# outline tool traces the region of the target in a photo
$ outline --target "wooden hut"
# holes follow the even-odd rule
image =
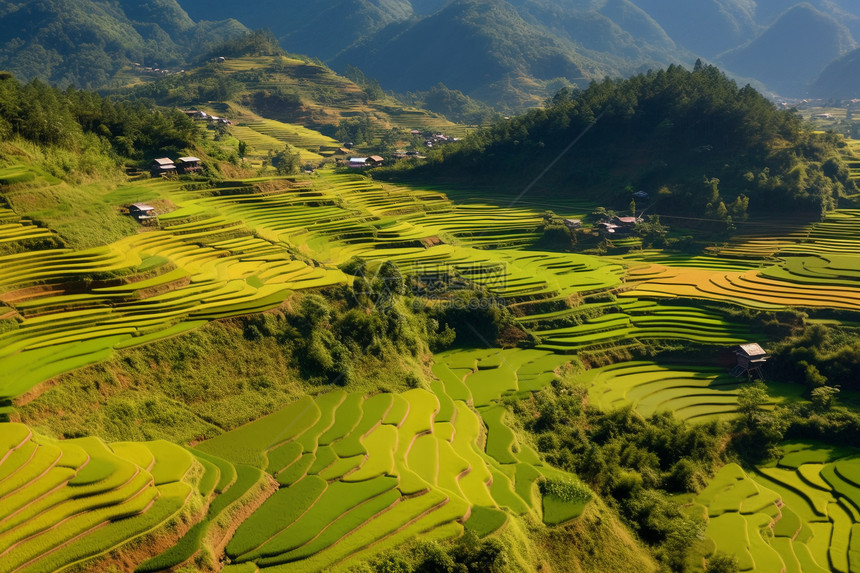
[[[154,159],[150,165],[150,172],[153,177],[157,177],[172,174],[176,172],[176,166],[173,160],[167,157]]]
[[[733,350],[737,361],[730,373],[734,376],[743,376],[744,374],[749,378],[763,378],[762,368],[770,356],[767,353],[759,344],[755,343],[741,344]]]
[[[136,203],[128,206],[128,214],[139,222],[145,222],[157,218],[157,215],[154,207],[144,203]]]
[[[177,171],[184,174],[197,172],[202,169],[201,162],[199,158],[191,156],[186,157],[182,157],[177,160]]]

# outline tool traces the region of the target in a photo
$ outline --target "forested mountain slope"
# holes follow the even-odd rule
[[[749,85],[741,89],[715,67],[698,64],[692,72],[677,66],[623,80],[604,80],[584,90],[557,94],[554,104],[472,134],[460,144],[436,152],[427,165],[416,167],[415,175],[516,193],[524,189],[555,194],[561,189],[572,195],[586,196],[620,209],[626,208],[634,190],[645,189],[661,211],[723,219],[778,209],[811,212],[815,216],[834,207],[838,197],[854,190],[854,184],[840,163],[834,139],[810,133],[792,111],[779,111]]]
[[[175,0],[143,0],[124,3],[95,0],[26,0],[18,3],[5,0],[0,3],[0,68],[13,72],[22,79],[40,78],[62,86],[73,84],[79,87],[100,87],[106,85],[121,68],[135,62],[145,67],[171,68],[186,63],[210,46],[248,30],[234,18],[218,22],[204,21],[194,22]]]

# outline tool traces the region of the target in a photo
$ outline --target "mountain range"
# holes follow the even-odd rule
[[[125,0],[118,2],[107,0],[25,0],[18,2],[3,0],[0,4],[0,67],[25,80],[39,78],[61,86],[72,84],[84,88],[105,87],[119,70],[131,63],[137,63],[144,67],[168,68],[186,63],[212,46],[232,37],[248,32],[247,28],[234,19],[218,21],[194,21],[175,0]]]
[[[286,49],[319,57],[338,70],[354,64],[387,88],[397,91],[424,90],[439,82],[504,109],[536,104],[559,86],[558,77],[581,86],[605,76],[621,76],[674,63],[691,65],[697,57],[719,66],[743,83],[749,82],[775,95],[805,98],[811,85],[827,65],[856,48],[860,37],[860,5],[852,0],[689,0],[680,3],[657,0],[332,0],[311,8],[304,2],[264,0],[237,12],[232,4],[217,0],[179,0],[192,17],[210,19],[238,18],[249,27],[268,26]]]
[[[127,61],[156,62],[166,67],[189,62],[206,47],[246,29],[269,28],[286,50],[319,58],[339,71],[356,65],[386,89],[401,93],[426,90],[440,83],[510,112],[541,103],[559,88],[573,83],[582,87],[606,76],[622,76],[675,63],[691,66],[697,58],[718,65],[734,78],[783,97],[805,97],[826,66],[857,48],[860,37],[860,4],[853,0],[691,0],[680,2],[661,0],[330,0],[314,3],[291,0],[266,0],[240,5],[222,0],[0,0],[0,66],[26,79],[36,77],[83,86],[105,85]],[[829,82],[817,83],[814,92],[825,97],[847,92]]]

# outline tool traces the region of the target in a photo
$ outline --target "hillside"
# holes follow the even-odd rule
[[[743,46],[717,56],[717,60],[738,74],[757,78],[771,89],[782,94],[801,94],[806,92],[809,83],[814,80],[826,65],[856,47],[857,43],[847,28],[835,18],[819,11],[807,4],[800,4],[783,13],[776,22],[754,40]]]
[[[580,81],[590,76],[584,69],[597,72],[594,63],[568,49],[556,39],[526,23],[512,6],[502,0],[456,0],[437,13],[406,27],[394,26],[379,33],[369,41],[347,50],[331,62],[336,69],[352,63],[397,91],[422,90],[441,82],[462,91],[467,95],[505,107],[518,107],[533,96],[536,80],[548,80],[559,77]],[[394,58],[391,54],[404,54],[405,59]]]
[[[460,144],[436,152],[426,165],[417,167],[414,175],[515,194],[524,188],[553,195],[562,187],[572,196],[600,200],[607,208],[624,209],[630,203],[632,191],[642,189],[649,193],[651,208],[664,212],[723,219],[774,210],[807,211],[814,217],[834,207],[839,197],[854,192],[854,183],[848,179],[833,141],[810,134],[791,112],[780,112],[750,86],[740,88],[714,67],[698,64],[692,72],[676,66],[624,80],[606,80],[581,91],[560,93],[553,105],[471,135]],[[391,169],[390,176],[399,177],[398,169]],[[769,177],[767,173],[785,173],[779,177]]]
[[[406,185],[379,182],[379,175],[332,164],[301,174],[283,153],[319,158],[327,136],[262,114],[280,111],[337,121],[338,132],[363,113],[381,118],[388,101],[370,82],[352,83],[310,60],[283,55],[259,33],[227,46],[227,60],[145,87],[165,101],[201,103],[236,120],[231,124],[193,120],[176,109],[0,78],[0,399],[0,567],[28,573],[57,570],[250,572],[351,571],[538,573],[697,571],[851,570],[859,525],[857,358],[860,348],[860,211],[834,208],[860,176],[860,142],[811,133],[796,115],[777,111],[753,89],[737,87],[712,66],[678,67],[559,93],[553,105],[487,128],[435,157]],[[640,182],[651,192],[660,183],[652,217],[610,237],[598,230],[610,198],[641,215],[630,194]],[[203,159],[203,170],[152,177],[144,170],[151,158],[191,154]],[[526,189],[529,174],[557,157],[565,169]],[[156,218],[135,221],[126,210],[141,201],[155,207]],[[750,188],[749,203],[732,195],[742,184]],[[769,356],[763,369],[742,360]]]
[[[277,37],[284,49],[294,52],[309,54],[325,60],[331,59],[350,46],[372,35],[387,25],[409,19],[413,14],[413,9],[409,0],[339,0],[322,5],[294,0],[264,0],[244,5],[238,11],[236,5],[228,2],[214,2],[206,0],[182,0],[181,5],[192,17],[200,19],[219,18],[236,18],[252,29],[268,29]]]
[[[840,58],[830,63],[813,82],[808,90],[813,97],[845,99],[855,99],[860,97],[860,50],[853,50]]]
[[[336,73],[323,64],[306,57],[285,54],[266,33],[254,33],[220,46],[214,52],[228,57],[220,63],[210,62],[181,74],[114,91],[115,97],[133,100],[141,98],[151,99],[160,104],[188,109],[198,108],[229,119],[234,123],[233,134],[251,146],[250,151],[265,159],[268,152],[283,150],[285,143],[301,151],[304,160],[316,163],[341,152],[344,142],[355,143],[366,154],[388,153],[408,147],[423,149],[424,138],[410,131],[441,133],[461,137],[471,128],[467,125],[457,125],[437,114],[405,104],[384,93],[377,84],[356,76],[361,85]],[[473,110],[476,118],[494,114],[463,97],[440,88],[423,98],[436,107],[454,115],[459,112]]]
[[[62,86],[99,87],[107,85],[121,68],[135,62],[144,67],[168,69],[184,65],[203,52],[209,46],[246,32],[246,28],[234,19],[193,22],[174,0],[116,3],[93,0],[28,0],[18,3],[5,1],[0,4],[0,67],[25,80],[37,78]]]

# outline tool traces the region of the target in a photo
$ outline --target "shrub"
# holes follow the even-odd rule
[[[552,495],[567,503],[584,503],[590,501],[593,496],[592,491],[586,485],[579,481],[560,479],[548,479],[539,483],[542,495]]]

